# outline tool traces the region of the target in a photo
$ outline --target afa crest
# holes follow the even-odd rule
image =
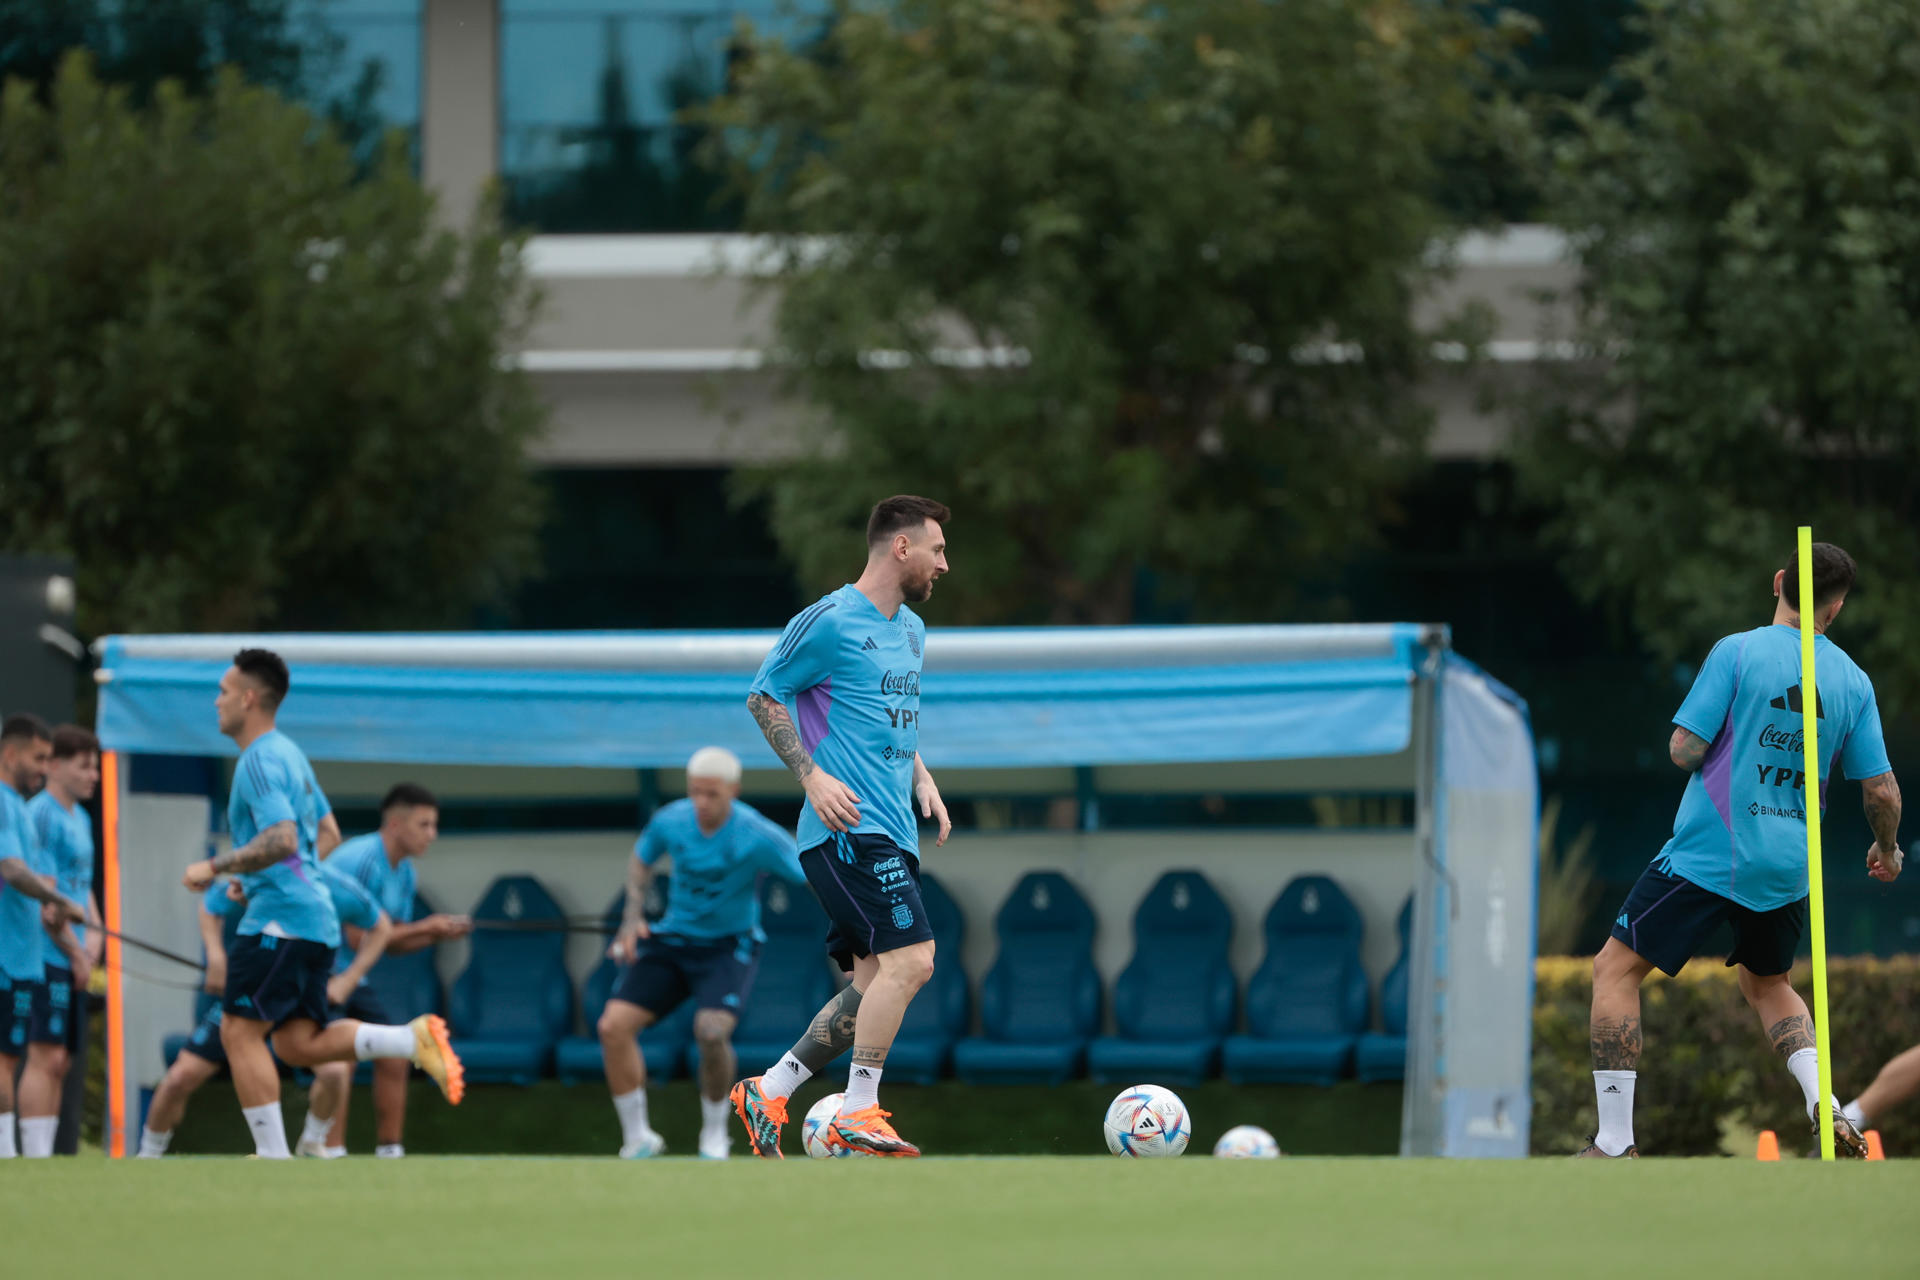
[[[897,929],[904,930],[912,927],[914,923],[914,917],[910,908],[904,903],[897,903],[893,906],[891,919],[893,926]]]
[[[917,658],[922,657],[922,643],[919,635],[910,625],[907,629],[907,644],[913,656]]]

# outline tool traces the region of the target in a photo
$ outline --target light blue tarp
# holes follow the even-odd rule
[[[211,700],[233,652],[250,644],[274,649],[289,660],[293,685],[278,722],[315,760],[673,768],[702,745],[726,745],[751,767],[778,767],[743,705],[751,676],[777,637],[771,632],[430,635],[130,636],[102,641],[99,732],[108,748],[136,753],[232,755],[232,744],[218,732]],[[923,682],[922,753],[946,767],[1082,765],[1340,757],[1398,753],[1410,743],[1415,655],[1423,628],[1393,624],[1361,626],[935,630],[928,639]]]

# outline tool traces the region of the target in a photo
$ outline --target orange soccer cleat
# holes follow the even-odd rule
[[[888,1121],[891,1113],[882,1110],[875,1104],[854,1112],[841,1114],[825,1127],[823,1141],[828,1148],[842,1147],[853,1153],[862,1153],[873,1156],[918,1157],[921,1153],[917,1147],[900,1137]]]
[[[412,1061],[436,1082],[450,1104],[458,1106],[464,1095],[464,1074],[461,1062],[452,1048],[445,1021],[437,1015],[428,1014],[417,1017],[409,1024],[415,1036],[415,1049]]]

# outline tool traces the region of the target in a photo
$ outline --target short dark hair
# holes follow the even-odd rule
[[[0,721],[0,743],[14,743],[52,740],[52,732],[45,720],[30,712],[17,712]]]
[[[879,502],[872,510],[867,527],[867,541],[870,548],[904,531],[917,531],[925,521],[930,520],[943,524],[951,518],[951,511],[946,505],[931,499],[910,495],[896,495]]]
[[[1818,542],[1812,545],[1812,571],[1815,607],[1822,607],[1847,594],[1855,582],[1856,563],[1844,549],[1832,543]],[[1799,610],[1799,575],[1798,552],[1797,547],[1789,556],[1785,568],[1785,577],[1782,583],[1782,598],[1792,609]]]
[[[381,803],[380,808],[383,819],[388,812],[397,807],[439,807],[436,797],[426,787],[410,782],[401,782],[394,785],[386,794]]]
[[[52,736],[52,754],[55,759],[69,759],[88,754],[98,754],[101,749],[98,737],[91,731],[75,724],[62,724],[54,730]]]
[[[286,662],[276,653],[267,649],[250,648],[239,651],[233,658],[233,666],[265,688],[266,696],[263,700],[268,711],[276,710],[290,690],[290,677]]]

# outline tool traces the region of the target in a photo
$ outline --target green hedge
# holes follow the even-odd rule
[[[1695,959],[1675,980],[1655,973],[1642,991],[1644,1046],[1636,1088],[1635,1137],[1643,1153],[1665,1155],[1753,1154],[1752,1135],[1762,1128],[1777,1131],[1785,1151],[1806,1151],[1813,1143],[1802,1096],[1738,990],[1735,971],[1715,959]],[[1538,961],[1534,1021],[1532,1150],[1537,1154],[1570,1153],[1583,1146],[1597,1125],[1588,1032],[1591,997],[1591,960],[1552,956]],[[1920,958],[1835,957],[1828,963],[1834,1090],[1844,1102],[1858,1095],[1888,1058],[1920,1041]],[[1920,1104],[1874,1120],[1890,1152],[1920,1152]],[[1804,960],[1793,971],[1793,983],[1812,1006],[1810,969]]]
[[[931,1087],[886,1084],[885,1099],[904,1135],[941,1155],[1104,1154],[1101,1120],[1118,1087],[1081,1080],[1057,1087],[969,1086],[951,1080]],[[473,1085],[460,1108],[447,1108],[431,1085],[417,1079],[409,1098],[407,1147],[421,1154],[492,1154],[609,1155],[618,1145],[618,1123],[603,1084],[543,1082],[530,1087]],[[1195,1128],[1190,1154],[1203,1155],[1226,1129],[1243,1122],[1265,1126],[1291,1154],[1392,1154],[1398,1151],[1402,1092],[1398,1085],[1345,1083],[1330,1089],[1305,1086],[1240,1086],[1216,1081],[1179,1089]],[[212,1081],[194,1097],[171,1149],[182,1154],[239,1153],[252,1145],[230,1082]],[[693,1153],[700,1116],[693,1084],[683,1080],[649,1089],[650,1119],[676,1154]],[[349,1122],[349,1149],[367,1155],[373,1148],[373,1113],[369,1089],[356,1087]],[[289,1083],[283,1095],[283,1111],[291,1137],[297,1137],[305,1112],[305,1093]],[[785,1147],[790,1157],[801,1153],[797,1123],[789,1127]],[[835,1086],[808,1084],[799,1097],[806,1104]],[[735,1126],[735,1154],[746,1149]]]

